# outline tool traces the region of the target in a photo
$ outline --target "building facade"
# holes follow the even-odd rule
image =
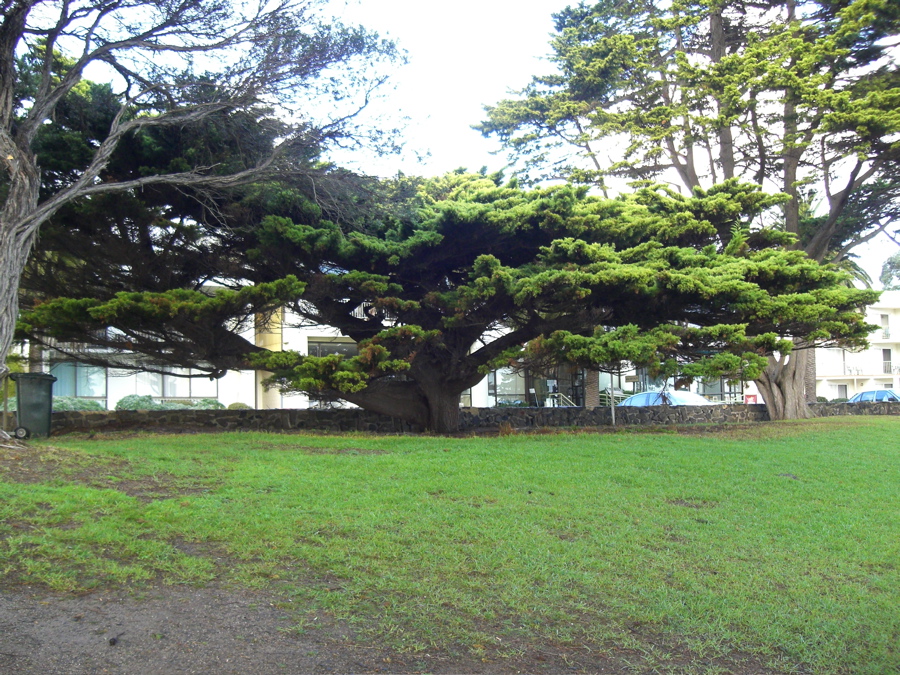
[[[878,302],[867,308],[867,322],[879,326],[869,337],[869,346],[866,350],[852,351],[838,348],[816,349],[816,395],[829,401],[848,398],[861,391],[890,388],[900,391],[900,291],[884,291]]]

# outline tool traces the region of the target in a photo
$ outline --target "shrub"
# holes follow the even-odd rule
[[[97,401],[75,397],[61,396],[53,397],[52,407],[54,411],[104,411],[107,409]]]
[[[175,410],[194,409],[198,410],[221,409],[226,408],[222,403],[215,399],[202,399],[198,401],[191,400],[158,402],[154,400],[152,396],[145,396],[129,395],[121,399],[116,405],[116,410]]]
[[[227,407],[219,401],[215,399],[208,398],[204,398],[194,404],[194,407],[198,409],[224,409]]]
[[[149,410],[160,409],[160,405],[155,402],[151,396],[146,396],[130,395],[124,397],[116,404],[115,408],[117,411],[124,410]]]
[[[242,402],[233,402],[227,406],[227,410],[248,410],[252,409],[250,406]]]

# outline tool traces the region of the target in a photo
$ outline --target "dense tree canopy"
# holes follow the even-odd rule
[[[867,332],[860,309],[875,295],[842,286],[847,277],[795,250],[798,237],[813,241],[825,225],[802,231],[801,220],[812,226],[812,209],[797,210],[796,227],[759,227],[780,204],[788,214],[799,193],[784,188],[785,196],[765,196],[759,185],[740,183],[723,155],[710,175],[688,180],[685,194],[647,181],[633,194],[612,200],[587,196],[587,189],[568,186],[523,191],[499,178],[459,173],[429,180],[403,178],[380,183],[323,165],[319,151],[330,142],[353,137],[353,109],[323,121],[303,114],[299,106],[317,101],[317,84],[334,85],[339,110],[347,81],[333,81],[334,70],[376,57],[390,58],[392,48],[361,31],[322,25],[306,11],[312,5],[282,5],[242,19],[242,31],[215,33],[232,5],[209,0],[128,4],[144,7],[142,33],[114,36],[118,4],[6,2],[11,12],[0,25],[0,46],[9,44],[19,58],[2,76],[20,74],[2,141],[16,144],[1,189],[4,191],[2,269],[20,269],[40,226],[42,236],[23,281],[28,300],[20,330],[36,341],[77,341],[104,348],[77,355],[90,362],[154,369],[184,366],[219,377],[228,368],[255,368],[272,372],[272,383],[284,389],[340,398],[435,430],[455,429],[460,393],[478,382],[490,368],[545,349],[577,364],[629,359],[663,371],[674,361],[687,373],[742,373],[747,378],[772,368],[767,359],[792,350],[791,338],[804,344],[860,345]],[[691,102],[689,76],[679,70],[679,104],[659,120],[661,137],[639,142],[613,170],[651,179],[663,169],[631,160],[656,153],[683,170],[704,132],[738,119]],[[251,329],[263,317],[281,309],[305,323],[331,325],[359,343],[359,355],[311,357],[256,345]],[[845,143],[827,145],[828,156],[864,162],[856,172],[860,183],[843,196],[865,194],[858,186],[890,202],[892,151],[886,131],[868,148],[849,141],[861,120],[846,118]],[[229,50],[246,58],[231,62],[223,73],[144,69],[133,58],[146,51]],[[81,79],[84,66],[92,59],[110,60],[129,87],[119,91]],[[580,82],[585,98],[613,96],[614,86],[629,87],[629,49],[607,82]],[[699,41],[708,17],[697,8],[687,17],[670,18],[657,26],[669,36],[691,28]],[[581,118],[586,107],[559,124],[581,124],[584,133],[620,133],[645,127],[647,120],[605,122],[591,131]],[[871,95],[856,90],[848,100],[891,98],[890,71],[872,70]],[[590,7],[561,14],[563,34],[573,45],[591,46],[576,34]],[[83,32],[83,52],[63,49],[86,16],[113,32]],[[776,160],[757,155],[767,183],[790,163],[787,143]],[[57,25],[30,18],[33,7],[46,4],[61,12]],[[874,42],[851,57],[874,63],[879,49]],[[648,90],[667,91],[670,75],[650,77]],[[778,102],[771,87],[755,95],[768,106]],[[646,18],[651,6],[636,9],[629,21]],[[274,118],[269,105],[296,113]],[[855,232],[856,223],[841,220],[840,228]],[[618,103],[603,114],[625,113]],[[874,212],[861,198],[858,212]]]
[[[900,4],[887,0],[788,0],[696,2],[692,0],[620,2],[604,0],[570,7],[557,14],[551,58],[558,72],[535,80],[516,97],[489,108],[481,132],[499,138],[533,178],[562,177],[605,188],[611,178],[668,180],[689,191],[736,177],[789,197],[754,226],[777,227],[798,235],[797,245],[818,261],[840,262],[856,245],[893,226],[900,198],[900,72],[895,49],[900,31]],[[775,362],[760,382],[769,398],[803,400],[792,384],[803,359]],[[793,413],[804,414],[806,405],[795,404]]]
[[[180,220],[172,226],[175,237],[203,239],[194,229],[198,206],[192,211],[183,202],[198,197],[197,189],[219,190],[273,175],[318,176],[314,159],[328,144],[361,142],[369,133],[384,137],[377,127],[367,130],[358,123],[357,115],[384,78],[384,65],[398,57],[393,45],[362,29],[327,20],[325,0],[282,0],[242,3],[225,0],[0,0],[0,261],[0,358],[8,352],[17,315],[17,292],[20,276],[41,226],[65,209],[85,222],[97,216],[129,220],[109,213],[107,207],[125,211],[146,198],[162,219],[172,205]],[[94,84],[83,79],[88,68],[108,76],[112,84]],[[169,150],[172,143],[181,147],[175,159]]]
[[[487,176],[453,174],[434,180],[401,179],[355,192],[352,207],[315,204],[301,190],[280,184],[256,185],[221,214],[228,219],[223,227],[205,233],[205,245],[245,253],[214,277],[219,290],[201,286],[202,272],[184,289],[148,293],[138,272],[131,291],[119,290],[120,278],[89,297],[47,300],[26,314],[23,329],[40,338],[87,339],[113,350],[142,352],[155,362],[194,367],[216,375],[225,368],[252,367],[273,372],[273,382],[287,391],[308,391],[341,398],[443,432],[457,427],[459,394],[480,381],[488,369],[521,355],[524,344],[541,335],[560,342],[560,350],[581,348],[577,341],[593,334],[597,325],[647,333],[655,341],[646,361],[664,361],[678,351],[722,372],[758,369],[769,352],[790,348],[783,338],[796,337],[825,344],[859,344],[868,331],[858,310],[875,295],[837,286],[843,275],[785,247],[792,237],[777,231],[750,232],[746,224],[777,199],[735,181],[686,197],[661,187],[646,187],[630,197],[613,200],[586,197],[584,188],[560,187],[526,191]],[[285,305],[298,320],[337,327],[359,344],[358,356],[307,357],[291,351],[268,352],[240,334],[241,320]],[[32,282],[38,287],[42,272],[38,269]]]

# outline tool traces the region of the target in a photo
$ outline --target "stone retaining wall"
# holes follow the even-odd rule
[[[134,429],[182,429],[189,430],[254,431],[317,430],[334,432],[359,431],[386,433],[399,433],[419,430],[401,420],[358,409],[315,410],[311,409],[232,410],[184,410],[125,411],[92,412],[76,411],[56,412],[52,414],[52,434],[74,432]]]
[[[381,433],[422,432],[420,428],[398,419],[358,409],[313,410],[299,409],[256,410],[184,410],[155,411],[57,412],[52,414],[52,434],[129,429],[240,430],[268,431],[311,430],[330,432],[359,431]],[[460,431],[497,428],[502,424],[518,429],[545,427],[572,428],[606,426],[612,424],[609,408],[533,408],[501,407],[497,408],[462,408],[460,414]],[[769,417],[764,405],[723,405],[719,406],[660,406],[616,408],[616,425],[663,425],[740,423],[768,421]],[[818,404],[810,406],[818,417],[855,414],[872,415],[900,415],[900,403]]]

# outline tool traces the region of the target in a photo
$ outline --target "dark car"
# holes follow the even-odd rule
[[[847,403],[870,402],[881,402],[885,401],[890,402],[900,402],[900,395],[894,389],[881,389],[877,390],[869,390],[858,393],[849,399]]]

